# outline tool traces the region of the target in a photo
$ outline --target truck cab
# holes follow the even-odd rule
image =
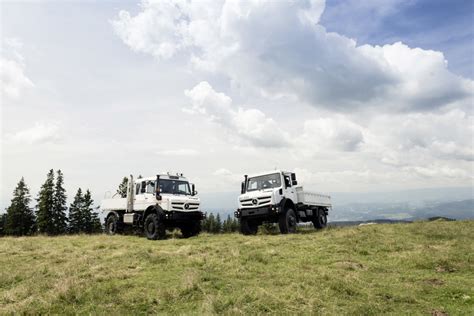
[[[128,181],[126,198],[116,194],[111,198],[104,199],[101,204],[102,211],[106,213],[106,231],[110,234],[114,234],[128,227],[142,228],[148,239],[159,239],[164,238],[166,229],[179,228],[185,238],[199,234],[201,228],[200,221],[206,216],[200,210],[200,200],[197,195],[194,184],[190,184],[187,178],[180,174],[175,175],[167,173],[151,177],[141,178],[134,180],[132,175]]]
[[[275,170],[273,171],[260,173],[249,176],[244,176],[244,180],[241,185],[241,194],[239,197],[239,207],[234,214],[240,221],[242,233],[248,235],[256,233],[258,228],[263,222],[278,223],[282,233],[292,233],[296,231],[296,223],[302,222],[312,221],[317,228],[322,228],[326,225],[328,210],[331,206],[330,196],[304,191],[302,186],[298,186],[295,173],[281,170]]]

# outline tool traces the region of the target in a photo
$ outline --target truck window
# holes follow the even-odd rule
[[[160,179],[159,182],[160,193],[176,194],[191,195],[191,192],[189,187],[189,183],[186,181],[179,180],[165,179]]]
[[[251,191],[260,190],[271,188],[276,188],[281,186],[281,177],[279,173],[274,173],[276,174],[272,174],[255,177],[249,178],[247,184],[247,191]]]
[[[290,177],[288,176],[284,176],[285,186],[285,188],[291,187]]]
[[[155,193],[155,181],[147,181],[146,186],[146,193],[151,193],[151,194]]]

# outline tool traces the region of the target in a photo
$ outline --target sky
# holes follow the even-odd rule
[[[239,191],[243,175],[277,168],[295,171],[301,185],[322,192],[371,192],[442,187],[473,187],[474,5],[472,1],[453,0],[319,1],[144,1],[136,2],[100,1],[74,2],[44,1],[0,2],[1,54],[0,58],[1,90],[1,174],[0,207],[7,207],[16,183],[24,176],[34,198],[50,169],[62,169],[69,198],[80,188],[90,188],[97,203],[109,191],[115,191],[123,176],[134,175],[152,176],[159,172],[182,172],[204,193]]]

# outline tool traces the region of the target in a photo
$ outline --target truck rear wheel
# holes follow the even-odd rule
[[[281,234],[294,233],[296,232],[296,226],[297,222],[295,213],[293,209],[289,208],[284,213],[280,215],[279,222],[279,226]]]
[[[105,225],[106,231],[107,234],[111,235],[115,235],[119,231],[119,227],[120,223],[119,222],[119,218],[114,214],[112,214],[107,217]]]
[[[201,230],[201,223],[199,220],[198,222],[194,222],[183,226],[180,228],[182,233],[183,238],[187,238],[195,236],[199,234]]]
[[[164,225],[156,213],[152,213],[147,216],[145,220],[144,227],[145,234],[148,240],[164,239],[166,235],[165,225],[164,227]]]
[[[313,220],[313,224],[316,229],[322,229],[326,227],[327,225],[327,216],[324,210],[320,210],[318,213],[317,217]]]
[[[252,221],[249,220],[244,218],[241,218],[240,223],[240,230],[243,235],[254,235],[257,233],[258,229],[258,225]]]

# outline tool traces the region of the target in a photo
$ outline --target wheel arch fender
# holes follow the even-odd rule
[[[116,216],[119,221],[122,217],[120,213],[119,212],[115,210],[112,210],[108,212],[105,218],[105,222],[106,221],[112,216]]]
[[[285,211],[290,208],[294,211],[296,212],[295,204],[294,203],[291,199],[287,198],[283,198],[280,203],[280,206],[283,211]]]
[[[146,217],[150,214],[157,214],[160,219],[164,216],[164,212],[162,208],[158,205],[154,205],[156,206],[150,206],[144,211],[142,219],[141,219],[144,224]]]

